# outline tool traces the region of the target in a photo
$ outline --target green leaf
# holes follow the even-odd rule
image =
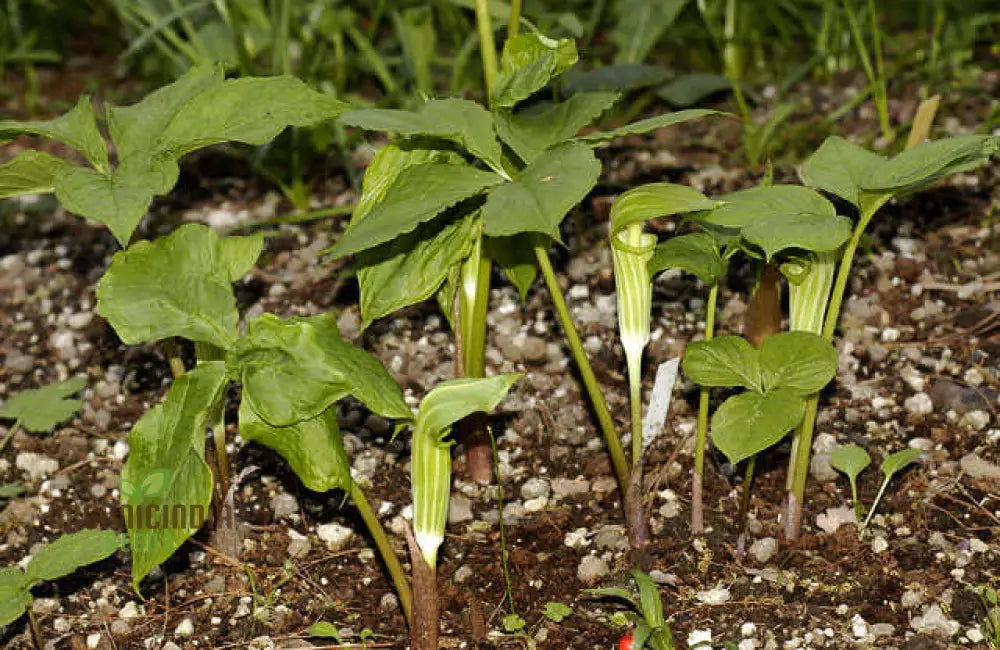
[[[213,475],[204,458],[206,425],[209,414],[223,397],[227,381],[225,364],[219,360],[199,363],[194,369],[175,379],[164,402],[154,407],[135,424],[129,436],[130,452],[121,474],[123,484],[143,485],[149,476],[166,472],[165,490],[129,494],[121,491],[132,556],[132,583],[136,587],[153,568],[167,559],[202,526],[212,499]]]
[[[614,200],[610,213],[612,233],[622,230],[632,223],[644,222],[650,219],[660,217],[712,209],[719,204],[691,187],[677,184],[661,182],[647,184],[635,187],[623,193]]]
[[[170,337],[180,337],[228,349],[238,337],[238,315],[232,284],[245,274],[259,256],[263,243],[262,235],[221,238],[211,229],[199,224],[185,224],[170,234],[152,242],[140,241],[127,250],[116,253],[109,268],[97,285],[98,312],[107,319],[123,342],[130,344],[155,341]]]
[[[659,627],[666,624],[664,617],[662,601],[657,586],[649,575],[642,571],[634,569],[630,572],[639,591],[640,603],[644,620],[652,627]]]
[[[573,610],[568,606],[560,602],[552,601],[548,601],[543,608],[542,613],[545,618],[558,624],[571,615]]]
[[[306,488],[318,492],[324,492],[334,489],[348,490],[351,485],[351,467],[344,448],[336,416],[336,407],[332,406],[318,416],[288,426],[276,427],[270,425],[258,416],[250,406],[248,401],[244,399],[239,408],[239,433],[245,440],[259,443],[279,453],[288,463]]]
[[[734,229],[742,229],[757,221],[770,217],[786,215],[816,215],[829,218],[836,217],[835,207],[815,191],[798,185],[772,185],[754,187],[723,196],[719,200],[719,205],[703,217],[703,221],[709,224]]]
[[[580,136],[576,139],[584,142],[600,144],[605,143],[617,138],[632,135],[644,134],[655,130],[672,126],[708,115],[722,115],[719,111],[703,109],[690,109],[664,114],[641,120],[607,131],[599,131]]]
[[[2,567],[0,571],[0,627],[6,626],[18,620],[31,605],[32,599],[29,589],[30,585],[24,573],[16,567]]]
[[[837,352],[833,345],[818,335],[802,331],[789,331],[777,333],[766,338],[759,348],[759,356],[766,390],[781,388],[803,395],[807,395],[818,392],[836,375],[837,365]]]
[[[667,269],[678,269],[692,274],[708,286],[716,285],[726,272],[727,264],[720,254],[715,240],[709,233],[700,232],[673,237],[659,244],[647,266],[649,273],[653,275]]]
[[[498,265],[517,290],[521,301],[525,302],[528,291],[538,275],[537,259],[534,253],[534,243],[530,232],[522,234],[499,238],[489,237],[484,238],[484,254]]]
[[[157,152],[177,158],[198,149],[220,143],[234,141],[254,145],[262,144],[270,140],[288,126],[307,127],[338,117],[348,105],[330,96],[313,90],[300,80],[287,76],[236,78],[207,88],[193,96],[180,107],[163,131],[156,143]]]
[[[529,97],[573,65],[578,59],[577,49],[573,40],[569,39],[554,40],[536,33],[526,33],[507,40],[504,45],[501,58],[501,69],[494,86],[491,90],[493,108],[508,108]]]
[[[684,108],[692,106],[717,93],[730,90],[732,86],[731,82],[724,76],[710,73],[691,73],[681,75],[658,87],[655,91],[656,96],[664,100],[674,107]]]
[[[805,399],[799,395],[786,389],[776,389],[764,395],[751,390],[729,398],[721,405],[712,417],[711,430],[712,441],[716,448],[723,452],[731,464],[735,464],[767,449],[779,441],[801,421],[805,410]]]
[[[342,123],[370,130],[392,132],[405,136],[427,136],[445,139],[457,143],[475,156],[485,161],[495,168],[501,168],[502,149],[494,134],[493,118],[489,112],[476,102],[462,99],[432,99],[415,111],[388,109],[360,109],[347,111],[339,118]]]
[[[483,209],[483,233],[495,237],[536,231],[559,241],[559,224],[568,212],[583,199],[596,183],[602,167],[588,146],[576,143],[566,143],[546,151],[508,182],[490,191]]]
[[[891,190],[895,193],[917,189],[953,173],[970,170],[982,165],[1000,149],[1000,138],[995,136],[975,135],[963,135],[923,143],[900,153],[875,169],[863,179],[861,186],[865,192],[880,192]]]
[[[525,163],[531,163],[545,150],[574,136],[582,129],[590,124],[615,103],[620,95],[612,92],[588,92],[573,95],[563,102],[541,102],[533,104],[528,108],[515,112],[500,110],[495,115],[497,133]]]
[[[54,580],[67,576],[84,566],[100,561],[115,553],[120,547],[118,534],[114,531],[86,529],[71,534],[63,535],[37,552],[28,563],[26,570],[26,578],[31,583]]]
[[[502,620],[502,625],[506,633],[514,633],[519,632],[524,629],[526,625],[526,621],[516,613],[512,613],[505,616]]]
[[[24,390],[8,398],[0,408],[0,418],[18,421],[25,430],[38,433],[51,431],[56,425],[67,420],[77,413],[83,406],[83,400],[68,398],[86,387],[85,377],[75,377],[68,380],[49,384],[41,388]]]
[[[0,486],[0,499],[10,499],[15,498],[21,495],[26,491],[23,485],[17,482],[12,483],[5,483]]]
[[[35,135],[57,140],[82,153],[93,166],[101,171],[108,171],[109,165],[107,149],[103,138],[98,130],[90,96],[82,95],[73,109],[57,118],[46,121],[0,121],[0,143],[23,134]]]
[[[883,460],[880,469],[887,481],[895,474],[910,464],[916,462],[923,454],[922,450],[915,448],[908,448],[889,455]]]
[[[434,14],[430,5],[408,8],[394,14],[395,24],[403,49],[403,58],[414,79],[416,90],[425,95],[433,92],[433,81],[431,68],[435,53],[437,38],[434,22]]]
[[[825,252],[836,251],[850,238],[853,228],[851,220],[839,215],[831,216],[812,214],[787,214],[776,216],[767,216],[750,223],[742,229],[741,234],[746,241],[762,249],[768,260],[778,253],[790,248],[796,248],[814,252]]]
[[[378,414],[391,419],[410,419],[412,415],[393,379],[374,356],[343,341],[340,337],[334,317],[330,314],[282,319],[270,314],[265,314],[249,323],[246,335],[239,340],[227,356],[227,364],[243,385],[243,398],[259,417],[272,426],[287,426],[317,417],[342,397],[352,395]]]
[[[879,167],[885,162],[886,158],[838,136],[830,136],[822,144],[802,165],[801,172],[804,184],[830,193],[850,202],[860,208],[861,204],[862,183]]]
[[[450,429],[453,424],[473,413],[491,411],[504,399],[512,385],[521,377],[522,373],[506,373],[487,378],[467,378],[444,381],[433,388],[422,400],[414,426],[414,436],[418,431],[427,433],[438,438]]]
[[[590,588],[582,590],[587,594],[600,597],[614,598],[626,601],[638,610],[641,609],[634,599],[632,593],[625,589],[616,587],[609,587],[607,588]]]
[[[847,475],[852,483],[856,480],[857,476],[867,467],[871,464],[871,459],[868,453],[862,447],[855,445],[840,445],[832,451],[830,461],[833,468]]]
[[[330,622],[318,622],[311,625],[306,631],[309,636],[323,638],[329,638],[334,640],[337,644],[341,644],[342,640],[338,628]]]
[[[672,71],[662,66],[639,63],[634,64],[612,64],[582,72],[577,72],[579,68],[574,68],[563,77],[563,90],[569,95],[584,92],[612,91],[623,92],[654,86],[667,82],[673,75]]]
[[[758,391],[763,391],[763,378],[757,351],[741,336],[720,336],[707,341],[696,341],[688,344],[683,361],[683,371],[687,377],[702,387],[720,387],[741,386]]]
[[[0,199],[27,194],[43,194],[53,192],[55,176],[64,168],[72,165],[62,159],[40,151],[25,150],[6,163],[0,165]]]
[[[485,172],[464,164],[459,165],[437,162],[429,162],[404,168],[388,188],[382,201],[376,204],[363,218],[354,220],[348,229],[328,252],[335,257],[341,257],[369,249],[412,231],[420,224],[434,219],[437,215],[461,201],[468,199],[503,181],[503,177],[491,172]]]
[[[614,5],[617,19],[609,37],[616,45],[615,63],[639,63],[646,60],[656,43],[670,27],[687,4],[688,0],[622,0]]]

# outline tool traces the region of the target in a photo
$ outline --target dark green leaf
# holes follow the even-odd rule
[[[107,149],[103,138],[98,130],[90,96],[82,95],[73,109],[57,118],[46,121],[0,121],[0,143],[23,134],[29,134],[57,140],[82,153],[93,166],[104,173],[109,170],[109,163]]]
[[[856,445],[839,445],[831,454],[830,462],[833,468],[847,475],[852,482],[856,481],[857,476],[871,463],[871,459],[868,453],[862,448]]]
[[[633,223],[644,222],[650,219],[660,217],[712,209],[718,204],[689,186],[663,182],[646,184],[630,189],[616,198],[611,208],[611,229],[613,233],[621,231]]]
[[[554,78],[576,63],[578,56],[575,44],[571,39],[554,40],[536,33],[525,33],[505,41],[501,59],[501,69],[494,86],[491,90],[493,108],[509,108],[529,97],[549,83]]]
[[[707,341],[696,341],[688,344],[683,361],[683,370],[686,376],[697,384],[704,387],[720,387],[741,386],[757,391],[763,391],[763,378],[757,351],[741,336],[720,336]]]
[[[866,192],[880,192],[892,190],[896,193],[917,189],[953,173],[976,168],[986,162],[1000,147],[1000,137],[980,135],[962,135],[923,143],[904,151],[878,167],[863,179],[861,187]]]
[[[763,395],[753,391],[748,391],[727,399],[712,416],[711,435],[713,445],[725,454],[730,463],[735,464],[771,447],[801,422],[805,408],[805,399],[792,391],[777,389]]]
[[[55,176],[64,168],[72,165],[62,159],[43,152],[31,150],[25,150],[6,163],[0,166],[0,199],[27,194],[41,194],[53,192]]]
[[[0,627],[7,626],[19,619],[31,605],[32,601],[29,589],[30,585],[24,573],[16,567],[2,567],[0,571]]]
[[[720,254],[715,239],[708,233],[700,232],[672,237],[658,245],[652,258],[647,265],[651,276],[668,269],[678,269],[692,274],[707,285],[711,286],[716,284],[726,272],[727,264]]]
[[[853,228],[851,220],[838,214],[834,216],[811,214],[786,214],[782,215],[765,216],[749,223],[742,229],[741,234],[745,240],[763,250],[768,260],[781,251],[792,248],[802,249],[813,252],[823,252],[836,251],[850,238]]]
[[[155,341],[170,337],[180,337],[210,344],[223,349],[229,348],[237,337],[238,314],[232,286],[253,264],[261,251],[263,240],[261,235],[221,238],[210,228],[197,224],[186,224],[169,235],[151,242],[142,240],[127,250],[116,253],[108,270],[97,285],[98,312],[106,318],[124,342],[130,344]]]
[[[908,448],[889,455],[883,460],[880,469],[887,481],[895,474],[910,464],[917,461],[922,455],[922,450],[915,448]]]
[[[493,260],[504,272],[512,284],[517,288],[521,302],[525,301],[528,291],[538,275],[537,259],[534,253],[534,243],[531,234],[521,234],[501,238],[485,237],[484,242],[484,250],[487,257]]]
[[[514,177],[513,182],[504,183],[490,191],[483,209],[483,232],[491,236],[505,236],[528,232],[538,232],[559,241],[559,224],[568,212],[583,199],[595,184],[600,174],[601,166],[588,146],[577,143],[567,143],[547,150]]]
[[[818,335],[802,331],[789,331],[775,334],[766,338],[759,348],[759,356],[766,390],[781,388],[803,395],[807,395],[818,392],[836,376],[837,362],[837,352],[833,345]]]
[[[631,574],[638,588],[643,617],[650,626],[657,627],[665,625],[662,601],[656,585],[649,575],[642,571],[633,568]]]
[[[830,136],[822,144],[802,165],[801,174],[805,184],[830,193],[850,202],[856,206],[861,207],[861,184],[879,167],[885,162],[886,158],[838,136]]]
[[[23,390],[7,399],[0,408],[0,419],[8,419],[18,421],[25,430],[39,433],[51,431],[56,425],[69,419],[83,407],[83,400],[69,397],[85,388],[87,380],[83,377],[75,377],[68,380],[50,384],[38,389]]]
[[[655,94],[660,98],[666,101],[673,107],[685,108],[694,105],[711,96],[731,89],[731,82],[725,77],[720,75],[708,73],[689,73],[677,77],[657,88]]]
[[[115,553],[120,547],[118,534],[114,531],[85,529],[71,534],[63,535],[37,552],[28,563],[26,570],[26,578],[31,583],[54,580],[67,576],[84,566],[100,561]]]
[[[618,18],[609,38],[617,45],[615,63],[639,63],[646,60],[659,39],[670,27],[687,4],[687,0],[622,0],[614,4]]]
[[[618,94],[611,92],[577,93],[563,102],[539,102],[526,109],[515,112],[501,110],[496,113],[496,128],[500,136],[525,163],[531,163],[545,150],[574,136],[582,129],[593,122],[619,98]]]
[[[703,109],[690,109],[686,110],[668,113],[645,119],[607,131],[598,131],[581,136],[577,139],[585,142],[600,144],[621,137],[629,135],[644,134],[658,129],[672,126],[708,115],[722,115],[718,111]]]
[[[741,230],[757,221],[770,217],[786,215],[815,215],[833,218],[836,214],[834,206],[815,191],[798,185],[771,185],[751,188],[723,196],[719,200],[719,205],[703,217],[703,221],[712,225]]]

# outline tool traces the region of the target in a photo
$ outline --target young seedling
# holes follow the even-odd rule
[[[836,136],[828,138],[802,166],[801,174],[806,184],[842,198],[855,206],[860,216],[846,245],[840,253],[838,266],[826,307],[815,311],[813,323],[822,322],[821,336],[830,342],[835,333],[855,254],[863,234],[879,209],[892,199],[922,189],[951,174],[975,169],[986,163],[1000,148],[1000,136],[962,135],[919,144],[891,158],[886,158]],[[802,424],[793,441],[793,454],[789,468],[790,482],[785,505],[785,538],[792,540],[798,537],[801,525],[801,505],[808,474],[810,452],[818,404],[816,397],[809,400]],[[833,261],[828,258],[819,260],[818,272],[831,274]],[[824,306],[825,301],[816,301],[816,307]]]
[[[863,535],[868,526],[881,499],[889,483],[893,476],[912,463],[916,462],[918,458],[922,455],[922,451],[918,449],[908,448],[889,455],[882,462],[880,469],[883,475],[883,479],[878,492],[872,504],[867,517],[861,525],[859,532],[859,537]]]
[[[625,650],[641,650],[648,647],[654,650],[670,650],[674,648],[671,629],[664,616],[663,604],[656,585],[649,575],[634,568],[630,573],[638,591],[638,599],[628,590],[621,588],[610,588],[588,589],[584,591],[595,596],[612,598],[623,601],[631,607],[631,611],[627,612],[626,616],[634,625],[633,630],[622,639],[619,648]]]
[[[69,397],[86,387],[86,378],[76,377],[65,381],[56,382],[40,388],[22,391],[12,396],[0,406],[0,419],[14,420],[0,443],[0,453],[20,428],[35,433],[51,432],[54,427],[75,415],[83,405],[83,400]]]
[[[117,532],[102,530],[82,530],[75,533],[64,535],[37,551],[28,563],[24,571],[16,566],[0,568],[0,628],[16,621],[27,611],[29,618],[29,625],[35,647],[40,649],[45,645],[32,609],[32,598],[31,589],[40,583],[53,581],[72,574],[80,568],[103,560],[121,548],[122,540]]]
[[[851,488],[853,505],[857,522],[860,526],[864,516],[863,507],[858,497],[857,482],[857,477],[871,462],[870,455],[862,448],[856,445],[849,445],[845,446],[838,446],[831,455],[830,461],[833,468],[845,474],[848,478]]]
[[[979,627],[981,632],[989,644],[990,648],[1000,649],[1000,599],[995,588],[987,586],[983,586],[978,589],[978,594],[981,600],[985,612]]]

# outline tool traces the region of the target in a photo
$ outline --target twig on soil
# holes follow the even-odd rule
[[[64,475],[86,465],[101,462],[109,462],[121,464],[120,460],[116,458],[110,457],[95,456],[95,457],[85,459],[62,468],[56,472],[56,475]]]
[[[245,564],[237,560],[206,544],[195,539],[189,539],[192,543],[209,553],[223,560],[227,564],[234,567],[240,567]]]

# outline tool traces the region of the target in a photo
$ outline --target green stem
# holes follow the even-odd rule
[[[185,373],[185,368],[178,343],[175,338],[168,338],[164,340],[164,346],[168,359],[172,375],[175,379],[181,376]]]
[[[510,11],[507,32],[508,39],[514,38],[518,35],[520,18],[522,7],[522,0],[511,0]]]
[[[480,49],[488,102],[491,103],[492,91],[498,72],[498,63],[491,19],[489,13],[488,0],[476,0],[475,7],[476,20],[480,43]]]
[[[863,517],[863,511],[862,506],[859,500],[857,488],[857,482],[856,478],[851,478],[850,483],[852,494],[852,499],[855,512],[856,521],[860,522]]]
[[[0,453],[4,450],[21,426],[21,422],[19,418],[14,423],[8,430],[3,439],[0,443]]]
[[[460,322],[463,368],[462,374],[466,377],[483,377],[485,369],[485,356],[486,320],[492,264],[490,259],[483,255],[483,243],[481,235],[475,243],[471,254],[463,264],[461,268],[459,293],[460,297],[459,316]]]
[[[219,481],[221,496],[223,502],[228,498],[230,483],[231,472],[226,443],[224,416],[225,410],[223,401],[217,408],[217,413],[215,413],[215,419],[212,425],[212,435],[215,453],[219,474]]]
[[[627,361],[629,378],[630,416],[632,463],[632,470],[635,471],[641,461],[643,444],[642,417],[641,372],[641,355],[630,355]]]
[[[623,495],[627,492],[629,485],[629,467],[613,420],[610,414],[601,388],[597,380],[576,329],[550,260],[547,249],[542,245],[536,244],[534,250],[540,269],[549,291],[557,315],[595,412],[609,451],[616,476]]]
[[[859,531],[859,539],[862,538],[872,518],[888,484],[891,477],[887,477],[882,483],[873,503],[872,506]]]
[[[699,408],[697,418],[696,438],[695,442],[692,496],[692,534],[699,535],[704,533],[702,492],[704,465],[707,443],[708,421],[710,398],[710,389],[702,387],[699,397]],[[704,341],[711,340],[714,335],[715,315],[719,288],[717,283],[710,288],[706,309]]]
[[[352,481],[349,493],[352,500],[373,539],[394,584],[407,624],[412,627],[412,593],[409,582],[387,535],[360,487]]]
[[[517,615],[513,598],[509,565],[503,509],[503,486],[500,479],[498,450],[496,440],[491,431],[487,429],[490,442],[494,472],[497,478],[498,516],[502,568],[509,607],[512,614]]]

